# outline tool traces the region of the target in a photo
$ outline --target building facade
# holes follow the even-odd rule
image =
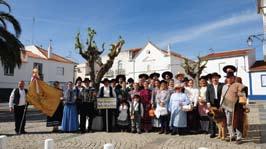
[[[138,80],[138,75],[143,73],[148,74],[155,72],[162,74],[165,71],[171,71],[174,75],[179,72],[184,72],[184,70],[181,66],[185,58],[179,54],[172,52],[169,47],[167,50],[162,50],[152,43],[148,42],[143,48],[137,48],[121,51],[119,55],[115,59],[112,68],[106,73],[105,77],[110,78],[115,78],[116,75],[120,74],[124,74],[128,78],[133,78],[134,80]],[[75,78],[80,77],[84,79],[85,77],[89,77],[89,72],[90,70],[86,63],[77,65],[75,69]],[[107,55],[102,56],[102,61],[105,63],[109,57]],[[99,68],[96,65],[96,73]]]
[[[33,68],[36,67],[40,70],[39,71],[41,77],[45,82],[50,83],[56,81],[63,83],[70,81],[73,81],[74,77],[74,68],[75,64],[74,62],[56,54],[52,53],[51,48],[47,50],[44,49],[34,45],[35,46],[27,46],[25,47],[26,53],[22,58],[22,64],[20,68],[11,69],[7,67],[0,65],[0,100],[6,100],[8,97],[13,88],[17,87],[17,83],[21,80],[25,80],[26,86],[28,85],[31,79],[32,73]]]

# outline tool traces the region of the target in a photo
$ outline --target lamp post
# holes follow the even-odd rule
[[[253,45],[254,39],[256,39],[262,42],[263,43],[265,41],[264,34],[259,34],[255,35],[250,35],[247,40],[248,47],[249,45],[251,47]]]

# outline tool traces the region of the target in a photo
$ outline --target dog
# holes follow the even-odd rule
[[[219,131],[218,136],[217,138],[223,140],[225,139],[226,135],[226,130],[227,132],[226,125],[226,117],[224,111],[222,111],[218,109],[215,107],[210,107],[209,110],[209,112],[207,113],[210,118],[216,123],[216,127],[217,126]]]

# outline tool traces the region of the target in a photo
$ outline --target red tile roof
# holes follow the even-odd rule
[[[206,60],[216,59],[225,58],[232,57],[243,56],[247,55],[253,50],[255,49],[237,49],[239,50],[223,51],[225,52],[212,53],[207,55],[203,57],[202,58]]]
[[[51,58],[48,58],[48,51],[41,48],[42,47],[35,46],[46,58],[46,60],[50,60],[64,63],[76,63],[63,57],[56,54],[52,53]],[[38,55],[34,54],[31,52],[30,53],[32,54],[28,55],[29,57],[38,58],[44,59],[44,58]],[[27,52],[29,52],[28,50]]]
[[[253,64],[254,65],[250,67],[250,71],[252,72],[265,71],[266,71],[266,62],[262,60],[258,61],[257,61]]]

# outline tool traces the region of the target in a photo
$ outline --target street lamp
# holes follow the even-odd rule
[[[247,40],[247,42],[248,46],[252,46],[253,42],[253,39],[256,39],[262,42],[263,43],[265,41],[264,34],[258,34],[256,35],[250,35]]]

